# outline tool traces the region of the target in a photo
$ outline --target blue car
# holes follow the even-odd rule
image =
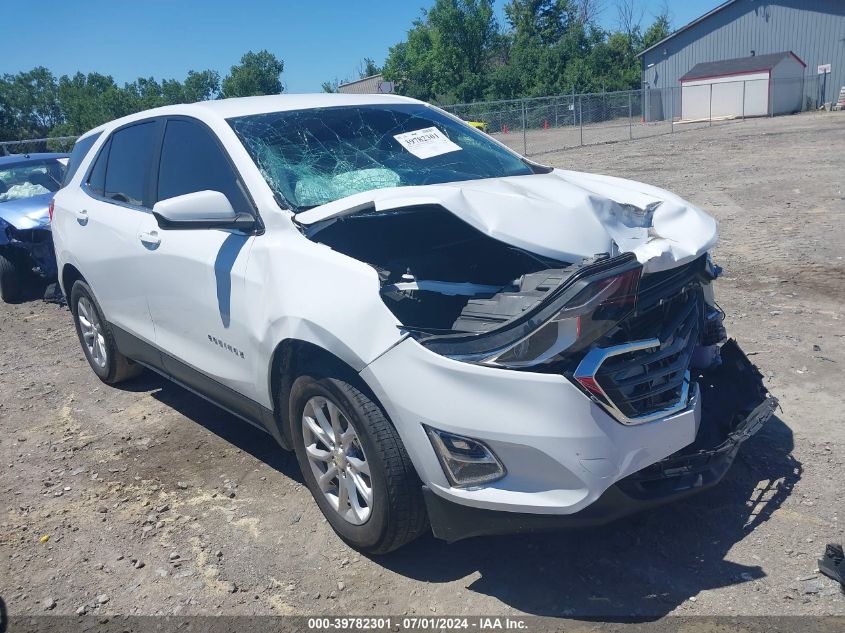
[[[27,286],[52,281],[56,279],[56,263],[50,226],[49,207],[55,193],[62,185],[68,155],[59,153],[40,153],[0,157],[0,298],[7,303],[20,299]]]

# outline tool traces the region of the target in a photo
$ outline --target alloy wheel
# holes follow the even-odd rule
[[[366,522],[372,514],[373,498],[372,481],[368,462],[356,430],[342,410],[327,397],[315,396],[306,401],[301,420],[306,455],[319,488],[334,510],[345,520],[354,525],[360,525]]]
[[[77,319],[79,323],[82,334],[84,344],[92,361],[100,368],[105,368],[108,361],[105,338],[102,332],[102,327],[93,304],[88,298],[83,296],[79,300],[77,304]]]

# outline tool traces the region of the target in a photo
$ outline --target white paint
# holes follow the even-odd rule
[[[506,511],[546,514],[571,514],[589,505],[616,481],[684,447],[695,438],[701,411],[697,404],[685,412],[657,422],[627,427],[616,422],[561,375],[496,369],[453,360],[437,355],[408,338],[365,368],[361,375],[383,404],[391,420],[402,422],[395,425],[422,480],[437,494],[460,504]],[[509,476],[490,485],[469,490],[450,487],[421,424],[427,424],[446,431],[482,439],[506,465]],[[606,460],[597,474],[588,469],[583,461]]]
[[[691,443],[700,413],[697,405],[672,418],[628,428],[616,422],[561,375],[487,368],[438,356],[401,334],[396,318],[381,301],[379,277],[372,267],[310,240],[301,233],[289,211],[280,209],[268,185],[225,119],[229,117],[297,108],[417,101],[382,95],[296,95],[237,99],[173,106],[133,115],[97,128],[103,132],[69,184],[56,194],[53,230],[58,266],[73,265],[87,278],[108,320],[267,408],[275,406],[270,381],[273,353],[279,343],[293,338],[327,349],[358,373],[381,401],[399,433],[423,482],[436,493],[464,504],[503,510],[569,514],[590,504],[615,481]],[[378,211],[418,204],[440,204],[487,235],[539,254],[574,262],[601,252],[633,251],[648,271],[674,267],[706,252],[716,242],[716,221],[695,207],[663,189],[617,178],[557,170],[549,174],[371,191],[326,204],[296,216],[304,224],[341,216],[373,204]],[[92,198],[80,186],[93,159],[113,128],[128,122],[165,114],[198,118],[212,129],[236,166],[266,226],[263,234],[247,235],[222,230],[162,231],[149,211],[128,208]],[[450,431],[483,439],[507,465],[509,476],[491,485],[474,489],[450,488],[422,426],[424,421]],[[649,228],[628,226],[621,203],[642,207],[660,201]],[[155,248],[146,247],[139,236],[156,231],[161,241]],[[209,334],[243,352],[243,358],[209,341]]]
[[[733,76],[682,82],[681,108],[683,120],[715,119],[733,116],[764,116],[768,113],[769,99],[769,71]]]
[[[153,212],[157,213],[166,219],[173,221],[224,220],[236,218],[236,214],[227,197],[219,191],[199,191],[159,201],[153,207]]]
[[[356,194],[298,214],[295,219],[305,225],[350,214],[373,205],[379,211],[422,205],[441,205],[482,232],[496,239],[548,257],[573,262],[601,253],[634,252],[646,271],[656,271],[689,261],[710,249],[717,240],[717,225],[714,219],[670,192],[644,184],[612,177],[559,170],[549,174],[508,177],[414,187],[385,188]],[[647,228],[627,226],[620,203],[631,204],[641,208],[655,202],[662,202],[654,213],[652,226]]]

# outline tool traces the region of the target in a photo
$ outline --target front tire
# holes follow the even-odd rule
[[[86,358],[95,374],[106,384],[116,384],[136,376],[144,369],[121,354],[116,345],[112,331],[89,287],[84,281],[79,280],[74,283],[70,295],[70,306],[79,340]]]
[[[22,289],[22,275],[15,263],[4,255],[0,254],[0,298],[6,303],[12,303],[20,300]]]
[[[321,510],[336,533],[353,548],[373,554],[387,553],[417,538],[428,527],[420,480],[395,429],[377,404],[358,388],[342,379],[301,375],[293,384],[291,390],[291,428],[295,451],[305,482]]]

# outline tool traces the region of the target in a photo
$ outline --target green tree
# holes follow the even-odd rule
[[[504,7],[505,15],[511,27],[515,39],[531,40],[536,38],[538,44],[542,46],[552,46],[561,40],[573,24],[577,22],[577,7],[569,0],[511,0]]]
[[[365,57],[361,64],[358,71],[359,79],[361,79],[379,74],[383,71],[375,62],[374,60],[368,57]]]
[[[498,25],[492,9],[492,0],[436,0],[433,7],[414,22],[406,40],[390,49],[384,68],[385,79],[399,82],[403,93],[423,99],[454,100],[467,101],[483,97],[489,79],[488,72],[498,39]]]
[[[284,69],[284,62],[268,51],[263,49],[257,53],[249,51],[241,58],[240,63],[231,67],[229,75],[224,78],[222,84],[222,96],[227,97],[235,97],[280,94],[283,89],[280,76]]]
[[[642,39],[642,45],[643,49],[650,47],[667,37],[671,34],[671,26],[668,14],[664,12],[657,16],[654,22],[644,33]]]
[[[384,67],[384,75],[386,79],[396,82],[400,92],[409,96],[422,99],[433,99],[433,47],[430,31],[421,20],[417,20],[409,32],[407,41],[401,42],[390,48]]]
[[[184,101],[189,103],[216,99],[220,93],[220,76],[218,72],[211,70],[197,71],[190,70],[184,82],[183,87]]]
[[[27,137],[44,135],[55,125],[61,121],[61,112],[56,79],[50,71],[43,67],[37,67],[32,70],[15,74],[7,74],[0,78],[0,129],[5,137]]]
[[[516,79],[517,96],[538,96],[570,91],[573,84],[581,85],[584,73],[578,61],[590,54],[595,38],[595,29],[572,0],[511,0],[505,7],[505,14],[510,28],[507,34],[509,45],[508,64],[512,69],[510,74]]]
[[[62,123],[54,128],[52,134],[79,134],[108,121],[135,112],[139,109],[137,96],[129,90],[119,88],[111,76],[94,73],[84,75],[78,72],[73,77],[63,76],[58,81],[58,92],[62,115]]]
[[[384,67],[385,78],[396,82],[398,91],[409,96],[446,103],[479,99],[506,99],[567,93],[571,91],[588,92],[635,89],[640,85],[640,64],[635,54],[669,34],[669,19],[665,10],[643,34],[640,25],[642,17],[634,0],[617,0],[618,28],[606,31],[595,22],[602,9],[602,0],[508,0],[504,6],[505,28],[500,31],[491,11],[490,1],[480,0],[436,0],[433,7],[413,22],[406,38],[391,48]]]

